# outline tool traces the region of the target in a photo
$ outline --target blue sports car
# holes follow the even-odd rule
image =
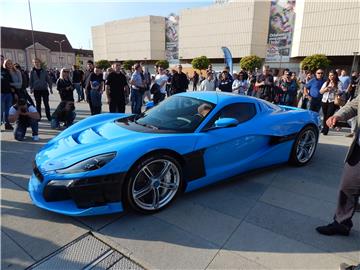
[[[241,173],[258,168],[286,162],[301,166],[309,162],[313,156],[318,142],[320,120],[317,113],[290,107],[277,106],[262,100],[246,96],[215,92],[189,92],[172,96],[151,109],[137,116],[129,114],[102,114],[90,117],[75,124],[64,131],[47,143],[36,156],[32,175],[29,184],[29,192],[33,201],[38,207],[63,214],[78,216],[111,213],[123,211],[126,206],[142,213],[152,213],[160,210],[169,205],[180,193],[194,190]]]

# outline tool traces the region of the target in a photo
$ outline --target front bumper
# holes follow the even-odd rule
[[[110,200],[104,195],[105,200],[103,200],[99,203],[97,198],[99,198],[98,193],[99,193],[97,188],[91,188],[90,194],[86,188],[86,193],[82,193],[79,190],[79,186],[69,192],[69,197],[64,196],[63,198],[55,198],[52,201],[48,194],[46,194],[47,198],[43,197],[48,183],[39,181],[36,175],[32,174],[31,179],[30,177],[28,188],[30,196],[34,204],[40,208],[62,214],[74,216],[82,216],[106,214],[114,213],[123,211],[123,206],[121,202],[121,196],[119,193],[118,201]],[[78,196],[76,192],[80,192],[81,196]],[[121,177],[120,182],[122,183],[123,179]],[[103,188],[99,190],[103,193]]]

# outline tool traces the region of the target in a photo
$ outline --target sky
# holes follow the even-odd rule
[[[140,1],[128,1],[114,0],[110,1],[78,0],[73,1],[69,0],[55,1],[57,0],[30,0],[33,23],[34,30],[65,34],[70,42],[73,48],[92,49],[91,32],[91,26],[99,25],[109,21],[148,15],[166,16],[173,12],[179,15],[179,11],[188,8],[206,6],[210,5],[215,1],[209,0],[174,1],[156,0],[156,2],[146,0]],[[0,12],[0,25],[10,27],[26,29],[31,29],[28,0],[0,0],[1,5]]]

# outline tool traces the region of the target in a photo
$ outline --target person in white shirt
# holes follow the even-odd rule
[[[200,87],[200,91],[215,91],[216,89],[216,81],[214,77],[212,72],[207,72],[207,78],[201,82]]]
[[[326,124],[327,119],[332,116],[335,112],[335,105],[334,103],[335,99],[335,95],[339,94],[341,92],[342,86],[341,81],[339,80],[337,72],[333,71],[330,71],[328,77],[327,81],[323,84],[320,90],[320,94],[322,94],[322,110],[324,115],[323,120],[323,128],[321,132],[325,135],[327,135],[329,130],[329,128]]]
[[[166,84],[168,80],[168,78],[166,74],[165,73],[164,68],[160,67],[158,69],[158,73],[155,77],[155,82],[158,86],[159,84],[159,89],[160,91],[156,93],[154,93],[153,98],[154,103],[155,105],[164,100],[166,95]]]
[[[244,95],[246,94],[249,86],[249,82],[245,79],[245,77],[243,73],[239,73],[239,86],[240,86],[239,90],[239,94]]]
[[[33,141],[39,141],[38,130],[38,122],[40,119],[40,115],[37,110],[32,104],[28,103],[26,99],[20,98],[15,105],[12,106],[9,111],[9,115],[8,120],[12,123],[16,121],[16,126],[14,132],[14,139],[20,141],[24,140],[27,128],[31,127],[32,131]]]
[[[237,73],[233,73],[233,76],[234,80],[232,84],[232,92],[238,94],[240,91],[240,84],[239,77]]]

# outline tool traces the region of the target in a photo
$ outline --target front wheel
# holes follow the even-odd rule
[[[294,144],[292,150],[289,162],[297,166],[302,166],[308,163],[312,158],[315,152],[318,140],[318,133],[315,127],[311,126],[306,126],[308,127],[303,128],[297,136]]]
[[[160,211],[171,203],[181,189],[182,181],[182,170],[180,164],[172,156],[157,154],[156,156],[147,158],[139,162],[130,173],[130,176],[127,182],[126,197],[129,204],[134,210],[144,213],[152,213]]]

